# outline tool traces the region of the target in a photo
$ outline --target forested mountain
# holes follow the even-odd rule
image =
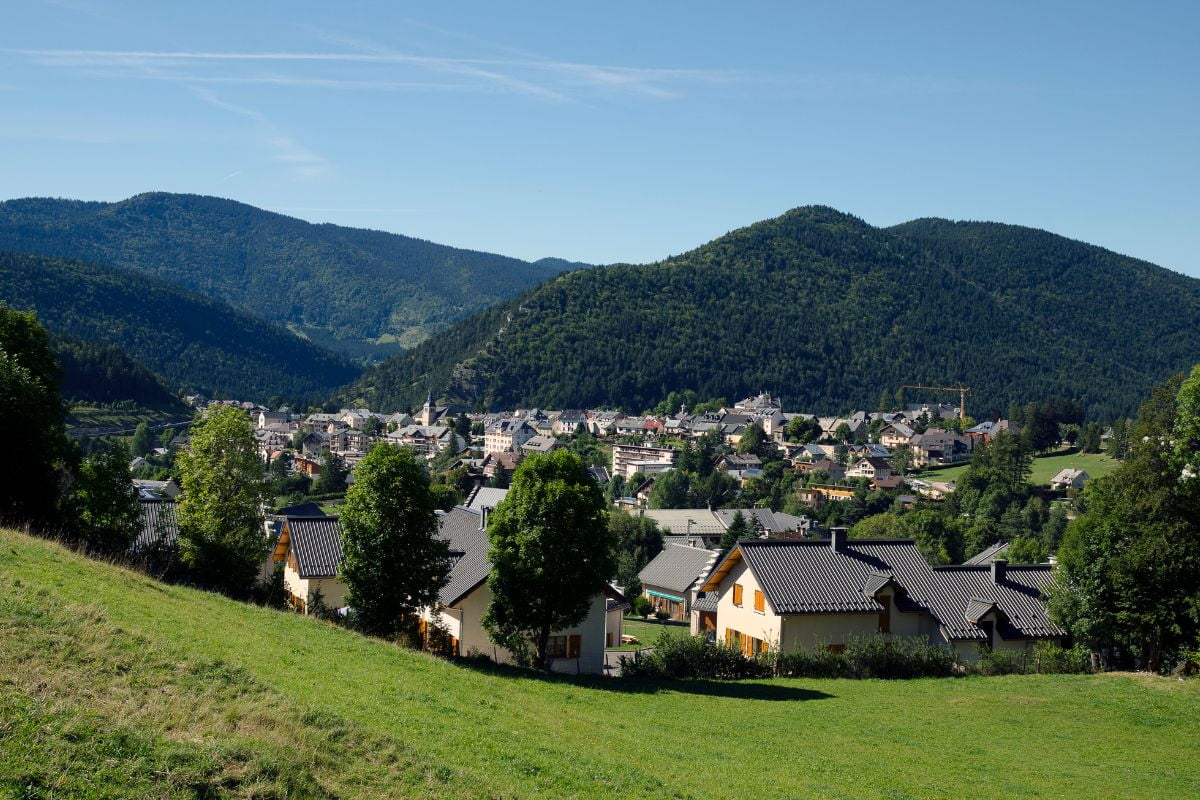
[[[45,328],[95,344],[115,344],[168,381],[172,389],[184,388],[218,396],[265,401],[274,395],[296,400],[327,394],[359,373],[351,363],[287,331],[162,280],[125,270],[35,255],[0,253],[0,299],[17,309],[34,309]]]
[[[576,265],[553,258],[532,263],[493,254],[464,250],[385,232],[310,223],[229,200],[195,195],[147,193],[114,203],[35,198],[0,202],[0,250],[33,253],[113,265],[156,276],[267,320],[297,328],[321,344],[355,357],[415,344],[433,332]]]
[[[442,335],[365,373],[340,399],[388,409],[416,404],[430,388],[445,401],[484,407],[579,407],[604,404],[636,410],[652,406],[672,390],[694,388],[702,396],[736,396],[763,389],[775,392],[792,408],[828,413],[877,406],[881,391],[909,383],[947,385],[959,380],[972,387],[971,408],[978,417],[1016,401],[1056,396],[1082,399],[1092,415],[1130,414],[1152,383],[1194,362],[1200,352],[1200,281],[1127,257],[1041,231],[1013,226],[922,220],[883,230],[826,207],[806,207],[736,231],[681,256],[645,266],[618,265],[564,274],[502,306],[460,323]]]
[[[160,378],[118,346],[110,344],[86,342],[77,338],[52,333],[51,340],[62,370],[62,395],[68,402],[87,404],[110,404],[130,401],[138,407],[182,412],[187,406],[173,394]]]

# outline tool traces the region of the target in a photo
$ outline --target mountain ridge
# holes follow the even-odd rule
[[[497,308],[463,321],[441,336],[366,372],[340,399],[388,406],[414,403],[431,387],[446,402],[478,407],[619,405],[633,411],[652,406],[672,390],[693,388],[705,396],[728,396],[772,386],[804,409],[834,414],[852,407],[876,407],[881,391],[909,383],[945,385],[959,380],[976,387],[975,402],[981,411],[1003,411],[1007,403],[1053,396],[1084,398],[1094,414],[1130,413],[1147,387],[1192,361],[1200,335],[1200,280],[1039,229],[999,224],[916,221],[884,229],[827,206],[806,206],[734,231],[680,255],[645,265],[618,264],[560,275]],[[1175,314],[1160,313],[1170,303]]]
[[[325,344],[355,356],[412,345],[458,320],[541,282],[575,263],[550,258],[534,263],[495,254],[438,244],[424,239],[377,230],[306,221],[233,200],[202,195],[147,192],[116,202],[23,198],[0,202],[0,250],[31,253],[116,266],[161,278],[276,324],[293,326]]]

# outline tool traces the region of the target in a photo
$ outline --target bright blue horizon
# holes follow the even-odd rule
[[[546,255],[593,263],[654,261],[799,205],[827,204],[881,227],[928,216],[997,221],[1043,228],[1199,277],[1200,65],[1191,39],[1200,22],[1200,6],[1161,3],[1151,15],[1135,4],[1076,3],[999,5],[860,3],[849,9],[779,4],[611,3],[593,7],[465,3],[404,10],[392,3],[353,6],[209,3],[184,8],[151,3],[55,0],[9,8],[0,38],[0,185],[3,198],[51,196],[110,201],[153,190],[217,195],[314,221],[373,228],[534,260]]]

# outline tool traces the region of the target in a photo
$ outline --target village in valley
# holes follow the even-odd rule
[[[898,525],[893,534],[856,538],[855,524],[883,513],[898,521],[905,512],[942,505],[955,492],[955,480],[938,479],[940,470],[969,464],[974,453],[1000,437],[1021,441],[1022,426],[1003,417],[977,423],[966,416],[964,388],[961,404],[905,403],[903,389],[880,406],[899,401],[902,409],[823,417],[784,409],[782,401],[764,391],[731,404],[709,401],[690,411],[686,396],[675,393],[664,403],[680,402],[674,414],[627,414],[611,410],[521,410],[455,414],[431,396],[414,412],[385,414],[362,408],[304,414],[243,402],[187,397],[202,418],[212,408],[229,407],[247,415],[265,475],[280,491],[266,517],[267,556],[260,571],[264,582],[278,571],[285,604],[299,613],[337,617],[347,612],[339,508],[357,466],[375,446],[410,449],[425,464],[439,498],[439,536],[449,543],[453,564],[435,603],[420,611],[422,645],[452,656],[474,655],[508,663],[514,656],[490,639],[482,618],[490,603],[488,517],[504,501],[514,471],[529,457],[567,449],[578,454],[590,477],[602,488],[617,528],[642,525],[654,533],[618,554],[619,575],[594,597],[584,620],[549,637],[549,668],[570,673],[618,674],[622,659],[654,646],[657,637],[681,633],[706,638],[753,658],[769,652],[820,649],[841,653],[849,642],[875,635],[915,638],[950,649],[964,666],[976,663],[982,651],[1028,662],[1037,643],[1065,645],[1069,635],[1049,619],[1044,599],[1052,577],[1052,543],[1009,556],[1014,534],[995,527],[993,537],[951,547],[962,563],[949,563],[944,545],[937,555]],[[143,531],[131,548],[137,553],[172,544],[177,536],[178,481],[135,477],[143,512]],[[1090,477],[1085,469],[1065,466],[1036,491],[1036,502],[1066,523],[1073,498]],[[1039,444],[1087,459],[1076,444],[1081,434],[1111,452],[1112,431],[1080,420],[1052,426],[1065,437]],[[132,461],[131,469],[140,476],[169,472],[173,449],[188,447],[185,432]],[[1020,413],[1040,414],[1036,404]]]

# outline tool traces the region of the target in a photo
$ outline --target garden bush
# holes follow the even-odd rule
[[[1072,674],[1090,672],[1091,668],[1090,651],[1082,645],[1076,645],[1070,648],[1064,648],[1053,642],[1038,642],[1034,646],[1029,668],[1031,672],[1054,674]]]
[[[657,640],[652,651],[634,657],[622,656],[620,660],[623,676],[677,679],[686,678],[729,679],[769,677],[774,671],[773,660],[769,657],[749,658],[740,651],[726,647],[705,637],[670,635],[664,632]]]
[[[1014,674],[1022,674],[1025,670],[1026,660],[1024,655],[1002,650],[981,649],[980,657],[974,668],[980,674],[990,676]]]

